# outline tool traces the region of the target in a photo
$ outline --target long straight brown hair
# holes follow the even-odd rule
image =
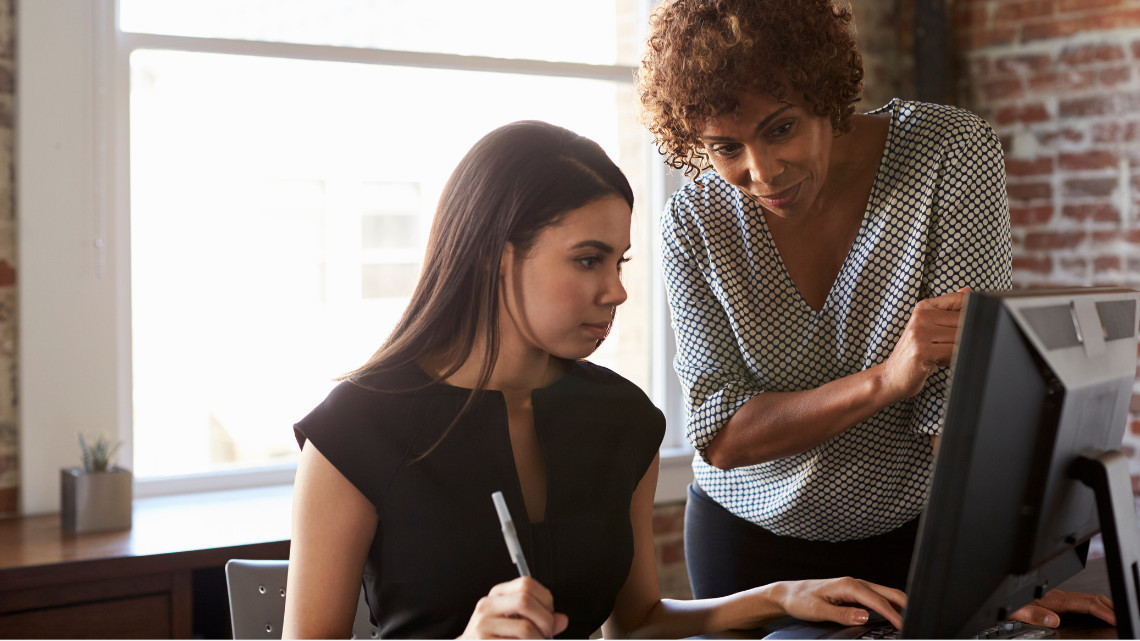
[[[422,270],[408,306],[384,343],[364,365],[343,377],[356,383],[369,374],[395,369],[426,358],[444,358],[448,365],[435,380],[443,380],[458,370],[471,354],[478,338],[480,318],[484,321],[482,339],[486,349],[476,386],[441,441],[485,388],[496,363],[499,345],[498,316],[500,258],[507,242],[525,256],[541,230],[559,222],[567,213],[607,196],[621,196],[632,209],[633,192],[625,176],[597,143],[566,129],[540,121],[519,121],[497,128],[478,141],[461,160],[444,187],[434,217]],[[439,445],[437,441],[421,458]]]

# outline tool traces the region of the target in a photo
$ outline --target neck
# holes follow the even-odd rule
[[[525,349],[517,342],[501,336],[498,356],[484,389],[512,393],[528,394],[535,389],[547,386],[562,376],[565,369],[564,362],[541,350]],[[445,378],[446,383],[459,387],[474,388],[478,383],[486,352],[486,345],[480,340],[455,372]],[[447,356],[428,358],[421,366],[431,374],[437,375],[447,370],[452,362]]]

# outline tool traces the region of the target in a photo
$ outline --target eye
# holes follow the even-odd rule
[[[794,125],[794,121],[788,121],[771,130],[769,134],[770,138],[777,139],[787,137],[792,132]]]
[[[623,257],[617,261],[617,271],[619,275],[622,274],[623,265],[632,259],[629,257]]]
[[[600,256],[592,255],[573,259],[587,269],[593,269],[599,265],[603,260]]]
[[[710,153],[719,157],[730,157],[736,153],[739,149],[740,145],[736,143],[718,143],[710,145],[707,147]]]

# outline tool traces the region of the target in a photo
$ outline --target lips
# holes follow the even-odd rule
[[[589,334],[597,340],[602,340],[607,336],[612,326],[611,322],[608,321],[601,323],[583,324],[583,326]]]
[[[802,182],[783,191],[767,195],[749,195],[754,201],[771,209],[783,209],[790,205],[798,195]]]

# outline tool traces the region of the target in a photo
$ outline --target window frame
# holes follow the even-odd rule
[[[17,134],[16,138],[20,355],[18,370],[22,514],[34,514],[59,510],[59,469],[78,463],[77,432],[114,434],[121,440],[120,461],[132,460],[131,317],[129,238],[129,56],[134,49],[154,49],[598,79],[631,83],[633,67],[505,59],[459,55],[130,33],[118,30],[117,0],[17,0],[18,45]],[[659,236],[652,232],[651,369],[651,396],[663,406],[671,432],[683,430],[684,404],[672,364],[674,348],[662,278],[657,263]],[[135,481],[136,497],[292,483],[294,464],[248,470]],[[691,475],[692,450],[686,446],[663,450],[657,502],[683,501]],[[648,208],[656,220],[668,195],[681,184],[680,174],[653,162]],[[638,0],[639,15],[647,16],[653,0]]]

